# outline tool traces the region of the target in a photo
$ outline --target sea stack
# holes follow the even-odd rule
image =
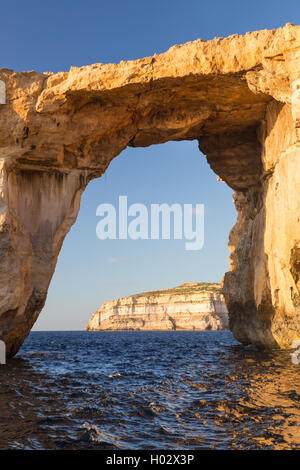
[[[228,329],[228,314],[225,302],[219,284],[213,283],[189,282],[173,288],[161,290],[144,292],[115,300],[104,302],[100,309],[93,313],[86,328],[87,331],[108,330],[197,330],[221,330]]]

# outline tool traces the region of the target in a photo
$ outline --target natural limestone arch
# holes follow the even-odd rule
[[[118,64],[96,64],[56,74],[0,70],[0,78],[6,86],[6,104],[0,105],[0,154],[1,158],[0,201],[0,338],[5,341],[9,357],[16,353],[29,332],[45,302],[48,288],[64,238],[77,217],[81,194],[90,180],[103,174],[112,159],[128,146],[146,146],[174,140],[197,140],[210,165],[220,178],[234,189],[238,219],[230,234],[231,266],[224,279],[224,292],[230,316],[230,326],[236,338],[245,344],[251,343],[267,347],[289,347],[300,335],[300,150],[299,135],[300,111],[298,90],[300,63],[300,28],[289,24],[283,28],[271,31],[266,30],[207,41],[198,40],[181,46],[175,46],[163,54]]]

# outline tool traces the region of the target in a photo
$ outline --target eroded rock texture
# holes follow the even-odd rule
[[[228,314],[225,302],[219,284],[191,282],[173,288],[156,291],[149,291],[110,301],[103,303],[100,309],[93,313],[86,328],[88,331],[109,330],[213,330],[228,329]]]
[[[234,189],[238,220],[230,235],[231,267],[224,279],[224,292],[230,317],[230,326],[236,338],[246,344],[253,343],[268,347],[287,347],[300,336],[300,193],[299,188],[300,168],[299,137],[300,115],[300,28],[289,24],[275,31],[262,31],[205,41],[199,40],[172,48],[164,54],[119,64],[97,64],[80,68],[71,68],[70,73],[44,74],[32,72],[16,73],[6,69],[0,69],[0,79],[6,86],[6,102],[0,105],[0,154],[1,158],[0,237],[1,270],[0,311],[0,337],[6,342],[9,355],[15,354],[30,330],[44,304],[48,287],[64,237],[76,219],[82,191],[90,180],[103,174],[112,159],[128,146],[146,146],[173,140],[198,139],[200,149],[217,175]]]

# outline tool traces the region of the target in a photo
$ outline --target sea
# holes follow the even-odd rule
[[[89,449],[137,450],[142,449],[271,449],[300,449],[300,383],[299,378],[300,366],[291,361],[291,351],[266,351],[239,344],[228,331],[94,332],[56,332],[31,332],[16,357],[10,359],[6,365],[0,365],[0,449],[34,449],[38,450]]]

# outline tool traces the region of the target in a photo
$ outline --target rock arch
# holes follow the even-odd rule
[[[15,354],[29,332],[45,302],[47,291],[64,237],[76,219],[82,192],[90,180],[103,174],[112,159],[128,146],[145,146],[174,140],[197,139],[201,150],[217,175],[234,189],[238,220],[230,234],[231,266],[224,279],[224,292],[230,315],[230,326],[236,338],[245,344],[252,343],[267,347],[287,347],[300,336],[300,194],[299,189],[300,167],[299,132],[300,112],[298,84],[300,65],[300,27],[289,24],[282,28],[271,31],[266,30],[207,41],[200,40],[173,47],[163,54],[118,64],[96,64],[79,68],[72,67],[68,73],[13,72],[7,69],[0,69],[0,79],[6,87],[6,103],[0,105],[0,153],[1,157],[0,230],[0,338],[6,342],[8,355]]]

